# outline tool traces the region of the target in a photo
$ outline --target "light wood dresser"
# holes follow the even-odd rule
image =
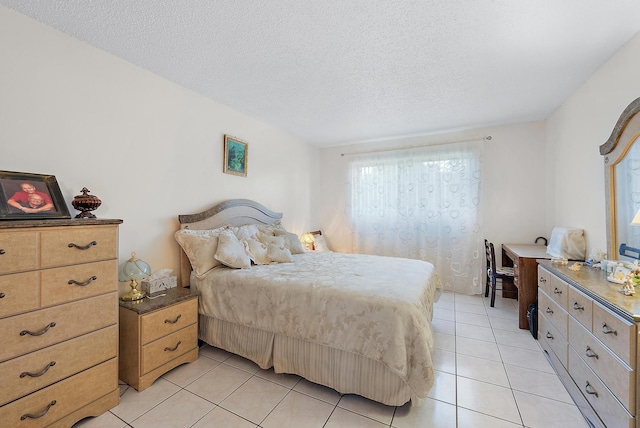
[[[83,219],[79,220],[14,221],[0,222],[0,338],[0,425],[10,427],[38,427],[51,426],[68,428],[81,419],[102,414],[119,403],[118,373],[117,278],[118,226],[122,220]]]
[[[131,302],[120,301],[120,367],[119,371],[120,379],[139,391],[146,389],[159,377],[170,370],[182,364],[198,360],[198,296],[188,288],[177,287],[155,294],[159,297]]]
[[[538,270],[538,339],[571,396],[586,417],[595,427],[624,428],[638,428],[638,410],[640,409],[638,393],[640,378],[638,374],[638,323],[640,319],[640,296],[626,296],[619,292],[620,285],[606,281],[605,272],[584,266],[578,271],[573,271],[566,266],[555,265],[548,261],[541,261]]]

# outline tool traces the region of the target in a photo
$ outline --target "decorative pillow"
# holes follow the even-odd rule
[[[269,235],[280,235],[287,231],[285,229],[281,224],[279,220],[274,223],[269,225],[259,225],[258,227],[259,231]]]
[[[331,251],[328,247],[325,239],[323,235],[315,235],[314,238],[314,247],[315,251],[327,252]]]
[[[285,243],[285,247],[289,249],[292,254],[300,254],[304,253],[304,249],[301,242],[299,237],[295,233],[287,232],[282,236],[286,239]]]
[[[279,246],[285,246],[286,239],[282,236],[272,236],[264,233],[260,233],[257,235],[257,239],[261,242],[265,243],[266,244],[273,244]]]
[[[292,262],[293,260],[291,252],[283,246],[272,244],[267,244],[267,255],[270,260],[274,262],[281,263]]]
[[[249,239],[244,242],[246,252],[250,259],[257,265],[261,265],[270,264],[271,260],[268,256],[267,244],[258,241],[254,239]]]
[[[251,261],[245,250],[244,244],[238,240],[232,231],[225,231],[220,233],[219,237],[218,247],[214,258],[226,266],[233,268],[249,268],[251,265]]]
[[[214,257],[218,248],[218,236],[221,231],[220,229],[194,231],[186,229],[181,229],[173,235],[187,256],[198,279],[203,277],[207,272],[220,264]]]
[[[237,238],[242,241],[249,239],[254,239],[259,232],[258,226],[254,224],[249,224],[247,225],[231,227],[230,226],[230,230],[232,230]]]

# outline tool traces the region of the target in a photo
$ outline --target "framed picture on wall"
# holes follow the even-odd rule
[[[0,171],[0,220],[60,219],[70,218],[69,212],[57,182],[55,176],[20,172]]]
[[[224,134],[224,157],[223,172],[225,173],[247,177],[248,149],[248,143],[234,137]]]

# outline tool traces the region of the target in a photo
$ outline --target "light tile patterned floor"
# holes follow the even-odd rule
[[[516,300],[496,298],[496,307],[491,309],[488,298],[445,292],[435,306],[433,323],[436,345],[434,360],[436,379],[428,398],[419,406],[390,407],[353,395],[341,396],[335,391],[309,382],[296,376],[275,374],[272,370],[262,370],[250,361],[206,345],[200,349],[200,357],[196,362],[178,367],[157,380],[151,387],[140,393],[125,385],[121,386],[122,393],[120,405],[99,417],[87,419],[75,425],[84,428],[160,427],[307,428],[318,427],[333,428],[384,427],[407,428],[423,427],[444,428],[512,428],[517,427],[540,428],[580,428],[588,426],[529,332],[518,328]]]

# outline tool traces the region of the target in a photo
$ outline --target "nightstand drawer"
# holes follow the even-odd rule
[[[6,405],[0,408],[0,420],[5,427],[22,427],[37,428],[47,426],[105,395],[117,388],[117,359],[114,358],[93,368],[66,379]],[[36,419],[24,415],[40,416]],[[22,421],[21,417],[26,417]]]
[[[0,361],[15,357],[105,327],[116,324],[117,320],[115,297],[115,293],[104,295],[24,314],[6,318],[0,320],[0,337],[4,338],[0,351]]]
[[[102,226],[100,227],[78,227],[56,230],[48,230],[41,232],[41,267],[46,268],[113,259],[117,258],[117,226]]]
[[[4,380],[0,388],[0,406],[44,387],[116,356],[118,333],[116,325],[104,329],[10,360],[0,364],[0,379]]]
[[[197,323],[192,325],[146,345],[142,349],[142,358],[141,371],[140,375],[147,373],[171,360],[176,358],[185,353],[197,347],[197,336],[198,332]]]
[[[37,233],[33,231],[0,231],[0,274],[3,274],[33,270],[37,268]]]
[[[39,272],[28,272],[16,274],[0,276],[0,318],[29,311],[38,308],[38,286]]]
[[[172,333],[197,322],[198,312],[198,299],[191,299],[142,316],[141,325],[141,344],[144,345],[168,334]]]
[[[82,264],[66,267],[42,270],[42,283],[41,306],[45,307],[107,293],[117,291],[117,260],[111,260],[107,261]]]

